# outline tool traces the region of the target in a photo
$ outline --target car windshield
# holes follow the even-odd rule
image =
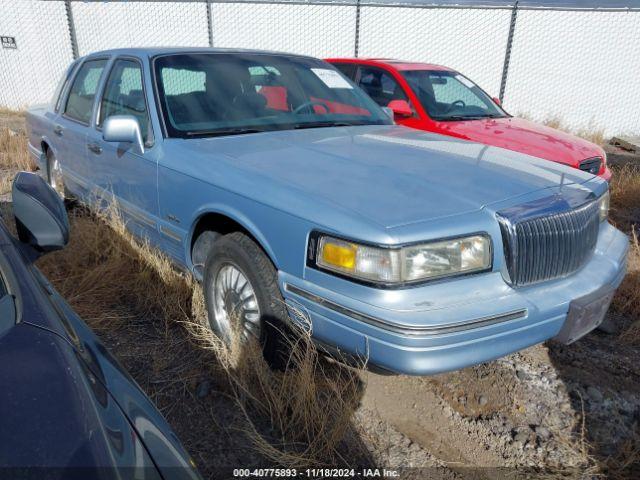
[[[167,132],[172,137],[188,137],[244,134],[271,130],[339,126],[388,124],[392,122],[379,106],[342,74],[329,64],[312,58],[250,53],[196,53],[192,54],[176,54],[157,57],[154,63],[156,81]]]
[[[503,118],[508,116],[484,91],[469,79],[454,71],[430,70],[413,70],[401,72],[404,77],[418,97],[422,105],[432,119],[441,121],[464,120],[470,120],[484,118]]]

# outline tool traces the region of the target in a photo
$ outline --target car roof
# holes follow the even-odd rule
[[[140,47],[138,48],[125,48],[111,49],[92,52],[84,57],[92,57],[104,55],[127,55],[139,57],[152,57],[162,55],[186,53],[234,53],[255,54],[280,55],[310,58],[314,58],[309,56],[284,52],[262,50],[250,49],[226,48],[196,47]]]
[[[429,63],[405,61],[403,60],[388,58],[367,57],[365,58],[336,58],[326,59],[329,61],[347,61],[356,63],[377,64],[389,66],[399,71],[412,70],[433,70],[454,71],[451,68],[441,65]]]

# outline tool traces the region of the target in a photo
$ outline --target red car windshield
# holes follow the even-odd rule
[[[272,130],[342,126],[388,124],[390,120],[377,104],[332,66],[319,60],[305,57],[243,53],[196,53],[160,56],[154,60],[155,77],[166,128],[171,137],[211,136],[253,133]]]
[[[411,70],[401,72],[419,99],[422,105],[432,119],[440,121],[469,120],[484,118],[502,118],[508,116],[484,91],[470,80],[457,72],[433,70]]]

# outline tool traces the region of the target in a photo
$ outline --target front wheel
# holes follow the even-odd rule
[[[217,239],[213,244],[207,256],[204,270],[203,287],[208,314],[209,323],[212,330],[227,346],[240,349],[241,355],[250,342],[257,341],[261,347],[265,359],[272,367],[282,369],[287,365],[290,349],[286,334],[288,313],[277,284],[277,272],[270,260],[256,243],[246,235],[240,232],[235,232]]]

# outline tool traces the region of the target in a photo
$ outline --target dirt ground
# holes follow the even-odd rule
[[[166,298],[181,298],[183,311],[197,301],[179,283],[169,282],[144,267],[139,253],[126,240],[122,240],[100,220],[79,209],[72,212],[72,236],[69,248],[46,257],[39,266],[83,317],[162,411],[207,479],[230,479],[232,469],[265,466],[290,466],[289,462],[310,467],[391,468],[407,479],[440,478],[459,479],[555,477],[586,478],[640,478],[640,344],[623,335],[637,319],[619,300],[609,312],[607,333],[599,330],[568,347],[549,342],[477,367],[431,377],[382,376],[363,371],[342,373],[342,368],[320,358],[321,370],[334,378],[349,378],[350,393],[356,401],[343,403],[344,416],[322,419],[326,425],[314,427],[324,436],[324,427],[337,438],[329,456],[314,456],[307,445],[294,445],[271,413],[257,406],[240,402],[217,353],[205,347],[173,312],[168,314],[158,292]],[[611,213],[628,234],[632,225],[640,222],[637,208]],[[0,198],[2,217],[11,222],[10,199],[7,193]],[[337,398],[322,390],[323,383],[314,378],[318,403]],[[640,158],[613,150],[611,157],[640,166]],[[115,280],[101,270],[108,262],[121,261]],[[97,253],[96,246],[109,237],[109,250]],[[628,274],[636,284],[640,272],[634,268]],[[345,423],[338,428],[330,422]]]

